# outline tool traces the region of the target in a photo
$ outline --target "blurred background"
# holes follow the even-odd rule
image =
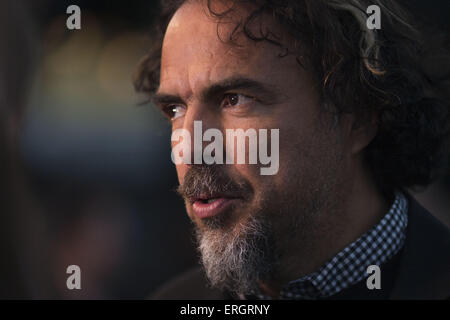
[[[25,209],[15,217],[18,230],[14,229],[15,240],[13,244],[18,260],[18,273],[23,280],[23,290],[29,298],[52,298],[75,299],[107,298],[118,299],[145,298],[158,286],[176,274],[197,263],[190,225],[182,202],[173,191],[177,184],[176,175],[170,157],[170,129],[166,120],[149,104],[138,106],[146,98],[135,94],[132,84],[132,77],[138,63],[151,45],[149,38],[149,27],[157,11],[157,0],[99,1],[29,0],[24,2],[34,24],[30,32],[35,40],[35,57],[36,63],[26,107],[21,115],[18,143],[23,172],[20,179],[27,186],[20,201]],[[431,187],[417,194],[417,199],[450,226],[450,173]],[[425,20],[435,23],[448,35],[450,28],[450,6],[447,0],[427,2],[426,1],[402,1]],[[66,290],[66,267],[73,264],[79,265],[82,271],[82,290]],[[66,8],[74,3],[81,8],[81,30],[67,30],[66,25]],[[0,46],[8,45],[1,41]]]
[[[190,231],[190,223],[184,211],[184,204],[172,191],[177,185],[176,175],[170,160],[170,128],[168,122],[150,105],[139,105],[146,97],[138,96],[134,91],[132,77],[138,63],[149,47],[149,27],[156,8],[156,1],[92,1],[30,0],[24,2],[31,12],[37,48],[36,52],[37,62],[27,105],[21,119],[20,152],[33,200],[20,222],[25,239],[18,246],[26,290],[35,298],[143,298],[169,277],[186,269],[196,262]],[[82,290],[66,290],[66,267],[72,264],[79,265],[82,272]],[[81,30],[68,30],[66,9],[71,4],[77,4],[81,9]]]

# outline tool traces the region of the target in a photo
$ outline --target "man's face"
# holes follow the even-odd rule
[[[207,273],[214,285],[236,291],[250,291],[260,279],[270,277],[279,264],[286,260],[294,239],[301,240],[302,248],[296,248],[298,253],[307,252],[312,239],[325,229],[337,195],[338,186],[342,187],[342,178],[345,174],[346,145],[338,127],[332,129],[331,116],[321,110],[317,85],[310,74],[303,69],[292,54],[281,58],[282,49],[265,41],[257,42],[248,39],[242,34],[238,35],[234,44],[225,41],[235,26],[234,20],[247,12],[243,9],[230,15],[229,22],[219,23],[207,14],[208,10],[199,2],[193,1],[182,6],[170,22],[163,44],[160,85],[155,101],[171,118],[173,130],[183,128],[189,130],[194,138],[194,121],[202,121],[203,131],[213,127],[222,131],[225,138],[225,129],[269,129],[279,129],[279,169],[276,175],[260,175],[260,164],[244,164],[204,165],[180,164],[176,165],[180,186],[179,191],[184,196],[188,214],[196,227]],[[282,33],[275,23],[266,16],[264,25]],[[238,283],[247,283],[237,289]]]

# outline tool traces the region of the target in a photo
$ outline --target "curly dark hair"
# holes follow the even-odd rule
[[[325,109],[336,114],[338,120],[341,113],[354,113],[362,124],[375,114],[378,120],[378,133],[365,150],[365,157],[376,181],[383,190],[389,193],[396,189],[428,185],[446,165],[450,127],[450,71],[449,56],[442,45],[430,46],[422,34],[411,25],[412,17],[394,0],[214,0],[231,2],[230,9],[224,12],[213,11],[212,0],[205,0],[209,13],[219,21],[243,4],[253,9],[237,23],[228,41],[232,41],[236,33],[241,32],[252,41],[266,41],[283,48],[284,55],[295,54],[301,67],[310,68],[320,86],[322,102]],[[157,29],[158,38],[153,42],[155,46],[141,62],[135,82],[136,90],[152,94],[157,90],[159,83],[162,38],[169,21],[175,12],[186,0],[164,1]],[[260,16],[269,13],[295,41],[302,44],[302,51],[289,49],[279,42],[277,36],[261,23]],[[371,30],[366,26],[368,6],[376,4],[382,10],[382,28]],[[439,69],[429,73],[430,68]]]

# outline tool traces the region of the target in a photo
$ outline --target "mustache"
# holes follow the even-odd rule
[[[201,166],[192,166],[185,175],[182,183],[176,190],[180,196],[187,200],[193,201],[201,197],[206,197],[223,196],[243,198],[251,192],[251,188],[249,183],[243,179],[238,180],[231,177],[226,171],[224,166],[220,165],[203,165]]]

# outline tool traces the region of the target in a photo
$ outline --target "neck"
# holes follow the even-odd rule
[[[370,174],[369,170],[364,166],[362,161],[358,161],[356,165],[352,167],[352,171],[357,173],[347,187],[339,194],[336,208],[328,210],[320,215],[321,217],[306,240],[292,241],[290,248],[285,248],[286,253],[280,262],[281,267],[276,278],[271,282],[263,283],[262,288],[265,293],[276,298],[282,285],[308,274],[315,272],[330,259],[368,231],[382,219],[389,209],[389,202],[380,192]]]

